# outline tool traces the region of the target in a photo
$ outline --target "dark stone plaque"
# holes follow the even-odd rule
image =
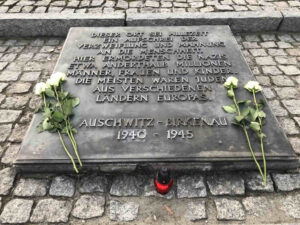
[[[226,168],[230,169],[255,168],[242,130],[231,124],[234,116],[224,112],[221,106],[231,104],[223,84],[228,76],[236,76],[239,80],[238,99],[252,98],[243,87],[246,82],[254,78],[228,26],[191,26],[189,27],[131,27],[71,28],[54,72],[64,72],[69,76],[65,86],[71,93],[80,98],[81,102],[74,112],[73,123],[78,131],[76,137],[81,157],[86,168],[101,168],[107,164],[120,165],[150,165],[154,166],[166,164],[175,167],[181,166],[194,167],[205,169]],[[36,168],[51,170],[59,168],[63,170],[72,169],[70,162],[62,148],[57,135],[46,132],[38,134],[36,128],[41,119],[38,113],[34,118],[21,147],[16,163],[21,168],[25,170]],[[266,125],[262,128],[266,134],[265,147],[268,167],[278,169],[296,167],[297,160],[289,143],[268,105],[265,109],[267,116]],[[255,135],[250,132],[256,155],[261,159],[260,149]]]

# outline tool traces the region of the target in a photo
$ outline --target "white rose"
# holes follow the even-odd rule
[[[36,95],[40,95],[46,91],[44,90],[48,87],[47,86],[44,82],[39,82],[41,83],[37,83],[35,87],[35,91],[34,91]]]
[[[50,78],[51,79],[48,79],[47,83],[52,86],[58,86],[60,82],[61,81],[65,81],[67,78],[65,73],[59,72],[55,72],[57,73],[53,73]]]
[[[224,86],[227,88],[230,88],[232,86],[233,88],[237,88],[238,84],[238,79],[235,77],[231,76],[227,78],[225,84],[224,82]]]
[[[51,77],[51,78],[47,80],[46,85],[50,86],[54,86],[57,87],[59,85],[60,79],[56,79]]]
[[[260,86],[259,82],[255,81],[250,81],[243,87],[246,89],[250,92],[254,92],[252,91],[258,92],[262,90],[261,86]]]

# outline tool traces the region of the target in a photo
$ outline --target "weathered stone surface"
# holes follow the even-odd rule
[[[290,65],[288,66],[284,66],[280,65],[279,68],[285,73],[283,74],[290,75],[300,75],[300,70],[295,66]]]
[[[204,180],[203,176],[199,175],[195,175],[189,176],[190,175],[186,175],[179,177],[177,180],[177,197],[180,198],[189,198],[206,197],[207,195],[206,186],[205,188]]]
[[[44,196],[47,194],[48,184],[49,184],[48,180],[44,179],[34,179],[30,178],[24,179],[26,178],[21,178],[17,184],[17,185],[14,191],[14,195],[17,196],[25,197],[38,196]]]
[[[7,88],[7,93],[12,94],[21,94],[29,92],[30,89],[32,84],[30,83],[14,83]]]
[[[33,81],[37,81],[40,76],[41,72],[37,71],[35,72],[25,72],[21,77],[21,81],[30,81],[28,82]]]
[[[81,193],[85,193],[102,192],[107,192],[108,188],[108,180],[106,176],[104,176],[90,175],[92,176],[88,176],[81,178],[79,185],[79,190]]]
[[[290,113],[295,114],[300,114],[300,100],[284,100],[282,101],[284,105]]]
[[[30,219],[31,222],[36,223],[40,223],[45,222],[54,223],[67,222],[70,213],[72,208],[72,206],[71,202],[67,201],[61,201],[53,199],[41,199],[37,204],[37,205],[34,210]]]
[[[294,151],[298,154],[300,154],[300,138],[296,137],[294,138],[289,138],[289,140],[293,147]]]
[[[282,17],[280,13],[274,12],[228,12],[206,13],[198,14],[200,13],[182,13],[178,14],[166,13],[154,13],[156,14],[146,13],[141,14],[131,13],[127,14],[127,24],[130,26],[160,25],[168,26],[169,25],[202,25],[224,25],[228,24],[233,31],[259,31],[276,30],[280,22]],[[220,7],[223,5],[217,5]]]
[[[262,69],[264,74],[269,75],[278,75],[283,73],[275,66],[263,66]]]
[[[231,200],[224,198],[222,199],[216,199],[214,200],[216,205],[217,211],[217,219],[220,220],[245,220],[245,212],[240,202],[236,200]]]
[[[15,224],[24,223],[28,222],[30,215],[31,209],[33,205],[34,201],[32,200],[18,199],[14,199],[10,201],[4,206],[4,207],[3,211],[0,216],[0,222],[4,223]]]
[[[281,200],[281,204],[280,208],[288,215],[294,218],[299,219],[300,217],[300,194],[296,194],[295,196],[291,195],[286,197]]]
[[[105,200],[105,196],[95,194],[93,195],[83,195],[76,201],[72,214],[74,217],[82,219],[86,219],[103,216],[104,212]]]
[[[196,202],[192,202],[188,203],[186,214],[186,218],[190,220],[191,221],[199,221],[197,220],[207,219],[207,215],[206,210],[205,201],[198,201]]]
[[[132,221],[136,219],[138,215],[139,208],[139,204],[132,202],[128,202],[122,203],[118,201],[114,200],[111,200],[110,203],[110,220],[117,221]]]
[[[17,80],[21,73],[20,71],[5,71],[1,73],[0,77],[0,81],[4,82],[15,81]]]
[[[276,117],[277,116],[287,116],[288,114],[287,110],[283,108],[278,100],[273,100],[275,101],[269,101],[269,105]]]
[[[22,112],[23,111],[15,110],[0,110],[0,123],[6,123],[15,122],[15,120],[19,117]]]
[[[243,199],[242,202],[247,212],[248,213],[257,217],[263,216],[264,215],[270,213],[273,208],[274,208],[274,204],[271,203],[268,198],[264,197],[247,197]]]
[[[12,124],[8,124],[4,125],[0,125],[0,142],[4,142],[6,140],[10,133],[12,128]]]
[[[274,76],[272,77],[273,83],[277,86],[294,86],[294,83],[289,77],[285,76]]]
[[[1,161],[3,164],[7,164],[12,165],[15,161],[20,148],[20,145],[14,144],[12,145],[10,145],[8,149],[5,152],[1,159]]]
[[[282,13],[284,18],[279,28],[280,31],[291,32],[299,32],[300,23],[300,19],[299,12],[295,11],[296,12],[290,11],[283,11]]]
[[[0,183],[0,195],[7,195],[9,194],[12,187],[13,187],[13,183],[16,175],[16,173],[15,169],[11,168],[7,167],[9,168],[7,168],[0,170],[0,178],[1,176]]]
[[[119,13],[111,14],[81,14],[79,21],[78,19],[78,15],[70,13],[65,14],[63,13],[56,13],[36,14],[24,13],[19,15],[9,14],[3,14],[1,19],[10,21],[6,23],[0,23],[0,30],[3,30],[2,34],[6,36],[13,36],[24,37],[28,36],[32,37],[41,36],[65,36],[67,33],[70,27],[77,27],[100,26],[124,26],[124,14]],[[60,11],[63,9],[57,7]],[[48,12],[51,11],[49,7]],[[0,65],[0,72],[1,70],[1,63]]]
[[[259,172],[250,172],[245,174],[245,185],[247,190],[252,191],[258,191],[269,192],[273,192],[274,190],[273,182],[270,175],[271,174],[267,174],[267,185],[265,186],[262,178]]]
[[[29,96],[11,96],[13,97],[8,97],[6,98],[4,103],[1,106],[1,108],[12,109],[21,109],[25,107],[28,102],[29,98]]]
[[[4,92],[4,89],[10,84],[6,83],[0,83],[0,94],[3,90]]]
[[[15,128],[13,129],[12,133],[9,138],[8,140],[12,142],[21,142],[23,140],[28,127],[27,125],[22,125],[24,126],[16,124]]]
[[[289,118],[286,118],[282,117],[284,118],[279,118],[279,122],[281,126],[285,132],[285,133],[293,135],[291,134],[298,134],[299,132],[299,131],[294,121],[295,120],[293,120]]]
[[[74,179],[63,175],[64,176],[58,176],[53,179],[51,184],[49,193],[52,197],[53,196],[72,197],[74,195],[75,191],[75,181]]]
[[[116,177],[115,177],[112,184],[110,191],[110,194],[116,196],[138,196],[141,194],[141,190],[142,186],[145,181],[146,178],[141,176],[124,175],[120,175]]]
[[[244,181],[242,177],[239,174],[235,173],[225,173],[223,174],[215,174],[211,176],[208,176],[207,179],[208,186],[212,195],[241,195],[245,193]]]
[[[290,191],[300,189],[300,173],[290,174],[286,174],[274,173],[272,175],[275,185],[276,188],[280,191]]]
[[[167,194],[163,195],[157,192],[157,191],[154,184],[154,178],[149,178],[147,182],[144,187],[144,196],[149,197],[159,197],[169,199],[171,199],[175,197],[175,189],[173,185],[173,187]]]
[[[0,62],[0,71],[2,71],[8,64],[8,62]]]

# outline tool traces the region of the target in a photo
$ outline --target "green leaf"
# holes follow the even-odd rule
[[[241,124],[236,122],[232,122],[232,124],[242,127],[242,125]]]
[[[75,134],[79,133],[77,131],[77,129],[73,128],[72,128],[72,132]]]
[[[244,118],[244,116],[242,115],[238,115],[240,116],[236,116],[235,119],[239,124]]]
[[[234,105],[229,105],[231,106],[223,106],[223,109],[228,113],[236,113],[236,109]]]
[[[47,88],[46,87],[45,92],[48,97],[55,97],[55,95],[54,91],[49,88]]]
[[[45,118],[50,118],[51,116],[51,111],[49,107],[44,107],[44,111],[43,116]]]
[[[263,112],[262,110],[258,112],[258,117],[263,118],[267,117],[266,116],[265,112]]]
[[[45,119],[43,122],[42,126],[43,130],[50,130],[54,128],[54,126],[50,123],[48,119]]]
[[[250,110],[250,108],[248,107],[244,108],[241,110],[241,115],[245,117],[249,114]]]
[[[250,124],[250,128],[256,132],[259,132],[260,130],[260,126],[258,122],[251,122]]]
[[[58,111],[55,111],[52,116],[54,120],[58,122],[62,122],[64,119],[64,114]]]
[[[257,135],[261,138],[268,137],[263,133],[257,133]]]
[[[73,108],[77,106],[78,104],[79,106],[80,100],[79,98],[73,98],[72,101],[72,106]]]
[[[229,97],[233,97],[234,95],[234,94],[233,90],[229,90],[228,89],[227,94]]]
[[[72,107],[73,109],[72,105],[72,103],[73,105],[72,100],[68,100],[64,102],[62,107],[65,115],[68,116],[70,116],[72,113]]]

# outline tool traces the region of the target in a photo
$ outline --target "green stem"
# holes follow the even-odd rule
[[[248,133],[244,124],[243,125],[243,129],[247,140],[248,146],[250,150],[253,160],[254,160],[257,167],[260,173],[264,180],[265,180],[264,177],[264,175],[262,171],[261,167],[258,162],[256,158],[253,150],[252,147],[249,137]]]
[[[70,127],[68,121],[68,120],[65,116],[64,120],[67,127],[67,134],[71,142],[75,153],[78,161],[81,167],[82,165],[82,163],[78,153],[77,146],[77,144],[75,144],[75,140],[73,140],[71,135],[70,134]],[[56,96],[57,101],[60,107],[62,113],[64,114],[64,112],[62,106],[60,102],[59,97],[57,90],[57,89],[55,86],[54,89]]]
[[[66,153],[72,162],[73,166],[74,169],[76,173],[80,173],[79,172],[77,168],[76,165],[72,156],[69,152],[65,145],[62,137],[60,131],[58,131],[59,137],[63,147]]]
[[[264,175],[262,171],[261,167],[258,162],[255,155],[253,150],[252,147],[249,137],[246,127],[244,123],[242,123],[242,127],[246,137],[248,145],[249,148],[253,159],[260,173],[264,180]],[[240,109],[237,103],[234,92],[232,85],[230,88],[233,93],[233,101],[237,110],[239,117],[241,114]]]
[[[238,115],[242,114],[240,112],[240,110],[236,100],[233,88],[231,85],[231,90],[233,93],[233,100],[236,108],[238,112]]]
[[[43,98],[44,102],[44,106],[46,107],[47,106],[46,101],[45,93],[42,93]]]
[[[67,125],[67,130],[68,130],[67,132],[70,139],[72,143],[76,156],[81,167],[82,167],[82,163],[79,155],[76,141],[73,135],[69,121],[70,120],[67,120],[68,124]]]
[[[260,117],[258,115],[258,119],[260,127],[260,132],[259,130],[260,138],[260,143],[263,160],[264,170],[264,177],[263,175],[264,184],[266,187],[267,177],[267,168],[265,155],[264,151],[263,140],[263,136],[261,135],[262,133],[262,121]],[[256,99],[255,91],[253,90],[252,92],[255,106],[257,111],[258,111],[258,105]]]

